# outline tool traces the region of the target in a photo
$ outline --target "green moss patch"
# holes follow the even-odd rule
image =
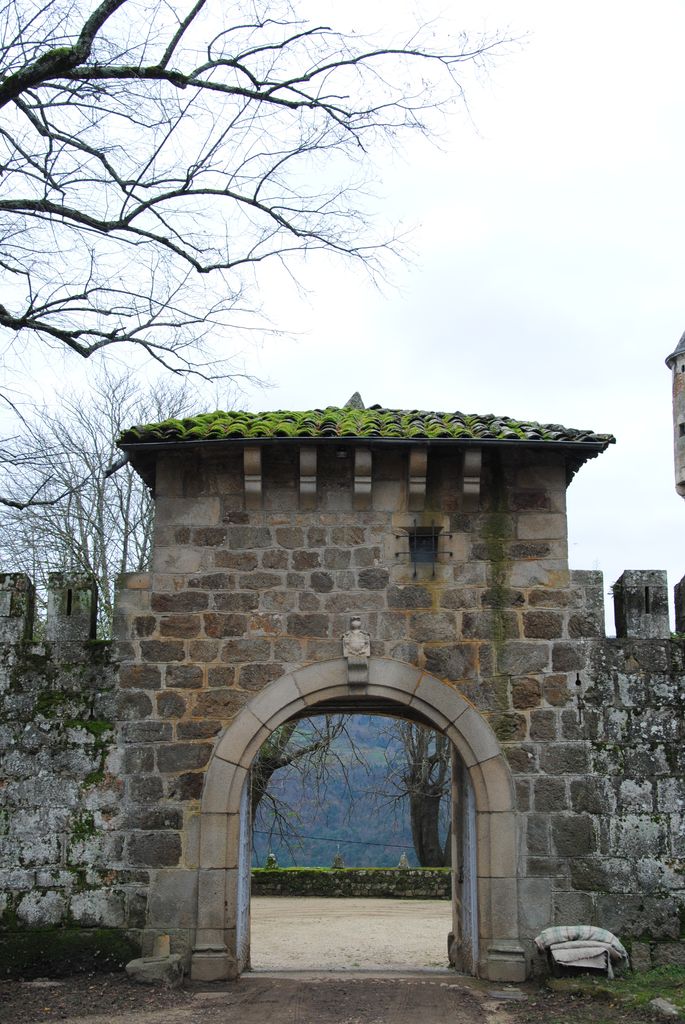
[[[505,416],[436,412],[416,410],[391,410],[373,406],[367,409],[330,407],[307,411],[280,411],[256,413],[240,411],[217,411],[183,419],[170,419],[160,423],[135,426],[121,433],[118,444],[125,446],[143,443],[208,441],[213,440],[273,438],[374,438],[410,440],[451,439],[513,441],[585,442],[604,447],[616,440],[610,435],[569,428],[560,425],[521,421]]]
[[[0,977],[13,978],[58,977],[83,972],[120,969],[128,962],[140,955],[140,946],[130,935],[119,929],[94,929],[55,928],[42,930],[31,930],[0,934]]]

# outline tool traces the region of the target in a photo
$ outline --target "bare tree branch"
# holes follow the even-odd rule
[[[204,359],[205,369],[197,371],[197,353],[261,322],[249,288],[261,265],[324,250],[362,263],[373,275],[381,272],[383,255],[399,251],[398,239],[373,229],[361,185],[369,171],[367,155],[407,131],[432,132],[431,114],[462,98],[461,68],[488,60],[503,40],[461,37],[439,50],[423,44],[420,30],[399,45],[393,40],[385,46],[297,20],[288,3],[205,0],[168,0],[151,11],[139,0],[104,0],[88,12],[85,0],[20,0],[5,7],[6,27],[0,42],[0,266],[4,271],[0,326],[10,337],[66,348],[85,358],[116,345],[133,345],[173,373],[198,372],[208,380],[232,371],[229,360]]]
[[[39,605],[44,598],[48,574],[55,570],[79,571],[95,578],[100,594],[100,634],[111,635],[114,586],[120,572],[146,570],[150,552],[154,507],[147,488],[116,450],[115,438],[122,426],[133,420],[182,415],[190,410],[190,395],[186,382],[159,383],[151,394],[139,385],[130,371],[118,376],[105,370],[98,376],[92,396],[67,391],[61,394],[57,412],[40,407],[25,411],[26,433],[22,437],[6,441],[0,455],[4,496],[0,496],[0,559],[6,571],[26,571],[37,583]]]

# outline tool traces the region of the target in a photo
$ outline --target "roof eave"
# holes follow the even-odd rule
[[[397,438],[337,436],[331,437],[301,437],[282,436],[276,437],[236,438],[124,443],[117,446],[127,454],[132,465],[149,487],[154,490],[154,460],[149,458],[159,453],[181,452],[202,449],[216,452],[250,446],[267,447],[284,444],[313,446],[388,447],[410,447],[414,446],[467,448],[471,447],[531,449],[552,450],[570,457],[567,462],[567,483],[585,462],[604,452],[614,440],[598,441],[570,441],[511,438],[506,439],[488,438]]]

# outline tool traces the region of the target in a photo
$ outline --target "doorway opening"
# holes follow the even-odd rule
[[[451,791],[453,829],[451,918],[454,937],[451,956],[458,969],[497,981],[525,971],[525,959],[518,943],[516,828],[511,775],[493,732],[483,717],[450,685],[413,666],[387,659],[370,657],[367,684],[361,686],[349,683],[345,659],[313,664],[278,679],[253,698],[219,739],[206,775],[202,801],[197,927],[192,966],[192,976],[206,980],[236,977],[250,964],[250,874],[252,855],[249,778],[251,767],[265,741],[284,723],[320,714],[388,715],[431,727],[447,737],[453,749]]]
[[[452,930],[452,745],[444,733],[398,716],[330,714],[292,718],[272,733],[255,758],[251,770],[252,849],[251,969],[448,968],[448,935]]]

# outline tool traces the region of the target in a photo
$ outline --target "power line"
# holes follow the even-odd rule
[[[310,840],[352,845],[371,846],[409,850],[413,849],[413,845],[388,843],[382,843],[370,841],[358,841],[328,837],[314,836],[305,836],[294,833],[284,833],[289,838],[300,840]],[[253,831],[258,834],[266,835],[272,838],[283,837],[283,833],[276,833],[266,830],[254,829]]]

